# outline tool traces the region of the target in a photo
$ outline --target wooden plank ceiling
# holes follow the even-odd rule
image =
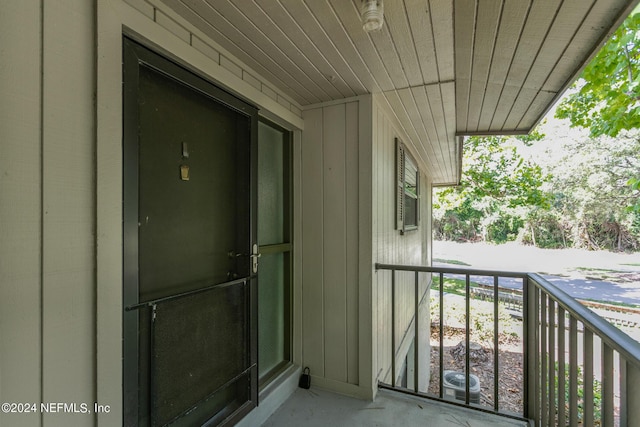
[[[384,0],[384,24],[381,30],[369,33],[363,32],[359,9],[361,0],[161,0],[251,68],[269,80],[303,107],[323,102],[370,93],[380,93],[382,100],[403,126],[422,165],[430,170],[436,184],[457,183],[460,170],[459,135],[525,133],[531,130],[572,81],[608,35],[632,9],[639,0]]]

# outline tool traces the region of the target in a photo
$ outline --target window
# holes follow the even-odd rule
[[[396,206],[397,228],[402,233],[418,229],[419,219],[419,170],[415,160],[408,151],[406,147],[400,140],[396,138],[396,169],[397,183]]]
[[[290,318],[291,310],[290,306],[292,249],[291,240],[291,133],[275,124],[261,118],[258,127],[258,235],[259,250],[262,255],[259,261],[258,311],[258,352],[259,386],[261,390],[290,364],[291,356],[290,337],[291,333]]]

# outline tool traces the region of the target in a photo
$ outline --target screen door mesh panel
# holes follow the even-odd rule
[[[247,314],[247,285],[241,283],[157,304],[152,335],[151,375],[153,408],[152,425],[165,425],[187,414],[191,425],[205,420],[190,419],[194,414],[203,413],[209,417],[228,407],[244,403],[249,397],[248,389],[231,382],[234,378],[242,383],[238,376],[249,368],[248,339],[246,332]]]

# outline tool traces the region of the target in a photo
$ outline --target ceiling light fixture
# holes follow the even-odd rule
[[[361,9],[361,14],[363,25],[363,29],[367,32],[376,31],[381,29],[384,21],[383,16],[384,9],[382,0],[362,0]]]

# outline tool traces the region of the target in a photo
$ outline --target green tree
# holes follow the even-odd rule
[[[615,137],[623,130],[630,130],[640,128],[640,5],[623,23],[584,70],[579,80],[573,86],[574,92],[564,98],[556,111],[556,117],[569,119],[572,125],[588,128],[593,138],[602,135]]]
[[[544,207],[549,205],[542,186],[549,179],[538,165],[524,159],[517,151],[518,144],[530,145],[542,136],[535,134],[519,139],[493,136],[489,137],[471,137],[465,141],[462,178],[460,186],[437,190],[434,202],[434,227],[437,238],[453,240],[474,240],[479,238],[496,242],[515,240],[532,207]]]
[[[571,125],[588,128],[592,137],[610,136],[617,137],[622,131],[629,131],[634,138],[640,139],[640,8],[639,5],[616,31],[582,73],[581,78],[573,87],[575,92],[564,98],[556,111],[556,117],[570,119]],[[627,209],[640,213],[640,170],[637,166],[627,172],[625,183],[631,190],[631,196],[627,198],[633,202],[626,204]],[[637,150],[632,156],[638,158]],[[620,175],[613,178],[620,179]]]
[[[621,135],[616,138],[602,136],[595,138],[583,138],[565,143],[563,147],[564,157],[550,167],[552,178],[551,192],[554,196],[554,209],[565,221],[570,223],[571,234],[570,238],[574,246],[592,249],[612,249],[619,250],[638,249],[639,245],[638,236],[640,232],[640,212],[625,207],[640,205],[640,191],[627,184],[630,176],[640,171],[640,139]]]

